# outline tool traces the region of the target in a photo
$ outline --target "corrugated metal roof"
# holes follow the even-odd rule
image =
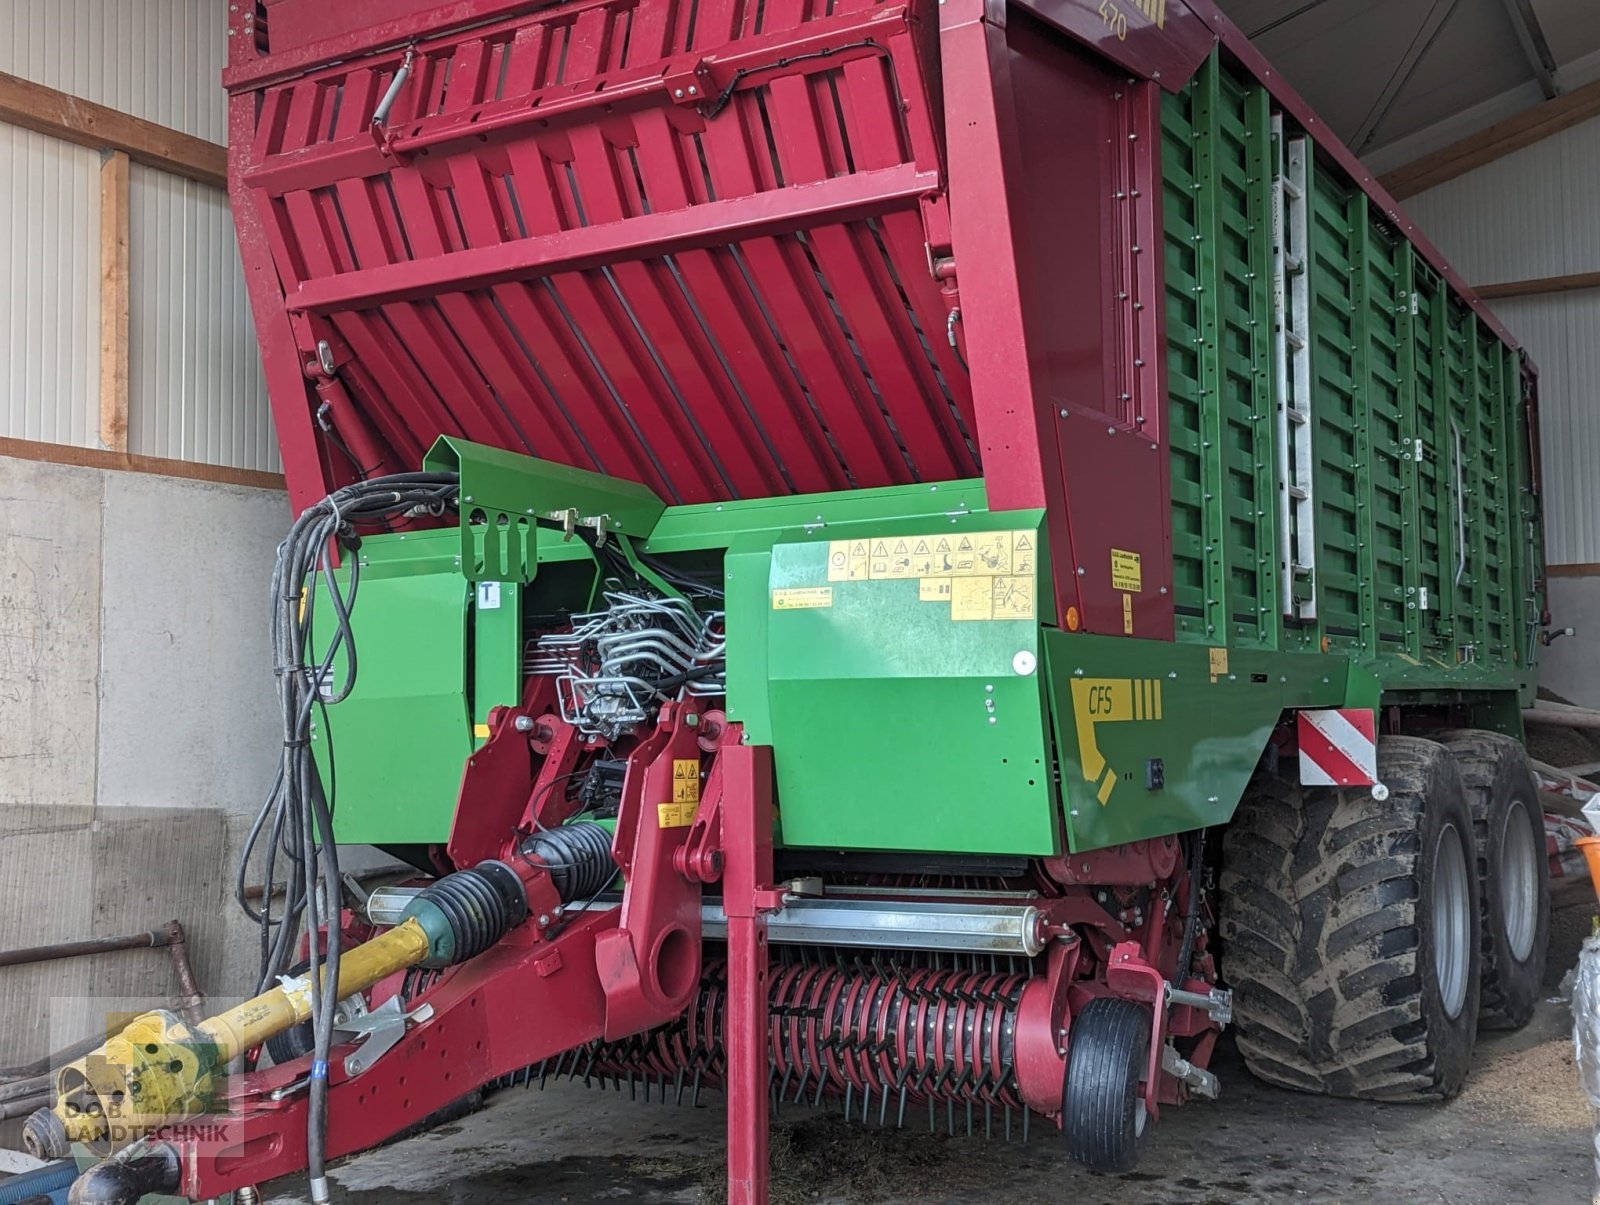
[[[1218,0],[1224,9],[1339,135],[1359,153],[1367,154],[1511,92],[1519,109],[1542,99],[1533,67],[1524,52],[1510,13],[1516,0]],[[1530,10],[1554,59],[1558,84],[1565,68],[1576,83],[1594,74],[1587,60],[1600,51],[1600,4],[1592,0],[1530,0]],[[1505,105],[1486,115],[1482,125],[1509,115]]]

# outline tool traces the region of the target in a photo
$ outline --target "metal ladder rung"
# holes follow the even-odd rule
[[[1303,133],[1289,133],[1281,114],[1272,115],[1272,131],[1278,157],[1273,199],[1274,332],[1276,341],[1277,461],[1280,482],[1278,535],[1282,578],[1280,590],[1283,615],[1300,620],[1315,620],[1317,613],[1316,560],[1316,506],[1313,494],[1315,457],[1312,408],[1314,403],[1309,342],[1310,327],[1308,177],[1310,166],[1309,141]]]

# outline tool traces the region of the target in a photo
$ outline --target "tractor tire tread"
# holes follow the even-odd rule
[[[1383,1100],[1429,1100],[1450,1097],[1461,1085],[1453,1067],[1442,1066],[1429,1041],[1417,965],[1420,949],[1417,869],[1422,849],[1422,812],[1432,778],[1455,773],[1440,745],[1415,738],[1391,737],[1381,742],[1380,775],[1391,794],[1381,805],[1363,791],[1300,787],[1265,774],[1257,775],[1225,833],[1221,878],[1223,970],[1233,989],[1238,1047],[1254,1075],[1278,1086],[1315,1093]]]

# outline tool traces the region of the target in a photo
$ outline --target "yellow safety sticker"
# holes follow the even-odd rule
[[[1132,635],[1134,630],[1132,597],[1131,593],[1123,593],[1122,600],[1123,630],[1125,635]]]
[[[1214,647],[1209,650],[1209,670],[1211,681],[1214,683],[1220,675],[1226,675],[1229,671],[1229,653],[1226,647]]]
[[[1113,589],[1121,591],[1142,592],[1142,580],[1141,557],[1139,553],[1113,548],[1110,553],[1111,563],[1111,577]]]
[[[930,602],[948,601],[952,598],[951,579],[923,578],[919,580],[919,601]]]
[[[995,576],[992,580],[993,618],[997,620],[1010,619],[1032,619],[1035,613],[1034,604],[1034,582],[1032,576]]]
[[[688,827],[694,822],[698,806],[696,803],[663,803],[657,805],[658,815],[658,827],[665,828]]]
[[[473,730],[473,734],[476,739],[487,739],[491,734],[491,727],[486,723],[476,723]]]
[[[852,581],[869,579],[868,556],[869,542],[864,539],[831,541],[829,546],[828,581]]]
[[[964,533],[945,533],[830,541],[826,573],[830,582],[866,580],[903,580],[927,578],[1034,574],[1036,566],[1036,532],[1024,530]]]
[[[700,799],[700,767],[698,759],[673,759],[673,799],[676,804],[697,804]]]
[[[781,588],[772,590],[772,610],[778,610],[831,608],[833,604],[833,587],[818,587]]]
[[[951,618],[956,621],[989,620],[993,619],[993,579],[989,577],[957,578],[952,581],[951,608]]]

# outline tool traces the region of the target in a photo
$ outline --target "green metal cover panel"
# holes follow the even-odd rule
[[[1242,649],[1206,648],[1199,645],[1078,635],[1048,628],[1044,633],[1048,691],[1058,753],[1069,848],[1075,852],[1228,822],[1285,708],[1372,705],[1372,686],[1363,672],[1348,658]]]
[[[922,573],[940,543],[993,548],[1019,540],[1035,554],[1042,544],[1038,514],[968,514],[956,518],[880,523],[853,538],[831,528],[810,541],[775,544],[770,551],[763,594],[730,596],[729,666],[738,665],[753,629],[764,620],[767,708],[778,779],[778,805],[784,845],[834,848],[1048,855],[1057,847],[1057,817],[1041,685],[1038,559],[1029,558],[1026,574],[1008,574],[1009,560],[997,576],[939,577]],[[866,566],[897,565],[902,578],[873,581]],[[759,605],[762,614],[734,619],[736,606]],[[950,584],[955,597],[936,597],[939,581]],[[755,568],[761,558],[749,557],[738,568]],[[1016,618],[990,618],[997,609]]]
[[[481,740],[489,709],[518,699],[521,685],[521,601],[525,587],[516,582],[469,583],[461,572],[459,532],[454,529],[368,537],[360,547],[361,573],[351,623],[359,655],[355,688],[347,699],[314,713],[312,740],[340,842],[395,845],[443,842],[449,835],[465,759]],[[331,605],[319,589],[313,654],[324,652],[333,630]],[[335,657],[331,693],[343,688],[344,659]],[[343,586],[349,581],[347,567],[337,572]],[[329,748],[337,755],[330,770]]]
[[[1171,443],[1175,604],[1179,639],[1272,647],[1277,640],[1276,469],[1273,448],[1272,351],[1270,114],[1267,93],[1222,71],[1212,59],[1185,91],[1167,98],[1163,119],[1169,421]]]
[[[1350,181],[1314,155],[1308,173],[1310,347],[1316,524],[1316,620],[1284,618],[1278,599],[1277,412],[1272,274],[1272,202],[1279,148],[1273,143],[1271,98],[1255,83],[1231,72],[1214,54],[1185,89],[1164,99],[1164,204],[1175,599],[1180,642],[1342,653],[1371,670],[1399,700],[1424,690],[1531,691],[1542,565],[1537,498],[1531,488],[1521,369],[1516,356],[1460,301]]]
[[[358,652],[357,681],[350,697],[314,716],[313,741],[340,843],[408,844],[441,841],[449,834],[464,760],[472,750],[466,676],[467,608],[472,588],[459,572],[459,533],[451,530],[366,539],[360,551],[361,574],[351,621]],[[321,594],[313,620],[316,651],[325,650],[333,629],[331,604]],[[332,692],[343,688],[344,660],[336,656]]]

